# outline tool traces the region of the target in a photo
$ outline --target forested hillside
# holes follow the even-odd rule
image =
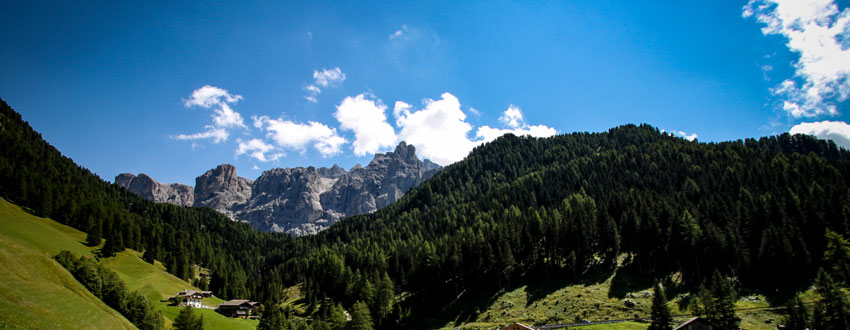
[[[106,243],[101,252],[105,257],[127,248],[145,251],[146,260],[160,260],[167,266],[169,271],[183,279],[190,279],[191,264],[199,264],[212,270],[213,275],[208,287],[224,298],[251,297],[258,299],[263,275],[260,268],[264,259],[260,252],[276,247],[285,247],[293,243],[286,235],[261,234],[245,224],[231,221],[224,215],[206,208],[188,208],[150,202],[126,190],[103,180],[84,168],[76,164],[42,139],[13,109],[0,99],[0,165],[0,195],[16,204],[27,207],[36,215],[45,216],[88,233],[88,240],[95,246],[105,237]]]
[[[43,140],[4,102],[0,106],[0,194],[39,213],[108,240],[102,253],[109,254],[127,247],[146,251],[146,257],[161,260],[179,277],[188,278],[189,264],[199,264],[213,271],[212,289],[226,297],[246,297],[267,302],[278,300],[284,287],[301,284],[312,312],[313,328],[332,327],[335,303],[359,313],[365,310],[380,328],[394,328],[435,313],[460,295],[492,292],[511,283],[581,278],[592,271],[619,267],[644,278],[662,278],[674,273],[695,290],[716,272],[737,279],[741,286],[754,290],[791,292],[809,286],[820,267],[831,269],[835,258],[824,259],[828,231],[847,236],[850,225],[850,153],[815,137],[783,135],[752,140],[705,144],[676,138],[650,126],[625,125],[602,133],[576,133],[541,139],[505,136],[475,149],[465,160],[454,164],[405,195],[401,200],[373,214],[348,218],[317,235],[294,239],[281,235],[259,233],[210,210],[154,204],[107,183],[70,161]]]

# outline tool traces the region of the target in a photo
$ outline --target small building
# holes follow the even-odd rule
[[[519,323],[514,323],[512,324],[505,326],[507,327],[502,328],[502,330],[535,330],[535,329],[529,326]]]
[[[693,317],[680,325],[673,330],[726,330],[719,327],[713,324],[707,320],[700,317]]]
[[[201,291],[202,296],[206,298],[207,297],[211,297],[213,295],[212,291]]]
[[[195,308],[204,308],[202,301],[204,297],[202,292],[191,290],[183,290],[168,299],[172,304],[179,306],[189,306]]]
[[[247,300],[235,299],[237,300],[231,300],[220,304],[216,309],[217,312],[228,317],[237,318],[252,318],[254,315],[259,303]]]

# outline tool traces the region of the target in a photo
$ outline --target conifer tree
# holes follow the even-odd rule
[[[174,320],[173,325],[173,330],[203,330],[203,316],[196,316],[193,311],[192,307],[187,306],[181,310],[178,315]]]
[[[357,301],[353,306],[351,312],[351,320],[349,323],[348,330],[370,330],[374,329],[372,318],[370,314],[368,306],[363,301]]]
[[[282,308],[276,303],[272,303],[264,310],[259,323],[256,330],[287,330],[291,329],[291,327]]]
[[[785,321],[785,326],[787,330],[804,330],[810,328],[810,322],[809,313],[808,309],[801,300],[799,296],[794,297],[793,306],[789,306],[788,310],[789,314]]]
[[[666,293],[660,283],[656,282],[654,287],[651,311],[651,316],[652,322],[648,329],[649,330],[671,330],[672,316],[671,312],[667,303]]]
[[[204,319],[203,315],[197,317],[191,307],[187,306],[183,308],[174,320],[174,325],[173,323],[174,330],[204,330]]]
[[[812,322],[813,328],[820,330],[827,330],[850,329],[850,307],[847,296],[833,280],[823,269],[819,269],[815,284],[817,293],[821,296],[822,300],[815,305]]]

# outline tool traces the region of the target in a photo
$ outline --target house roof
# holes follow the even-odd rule
[[[688,325],[692,323],[694,323],[698,321],[709,324],[713,324],[707,320],[700,317],[693,317],[676,327],[674,330],[678,330],[683,329]]]
[[[234,299],[220,304],[219,307],[233,307],[240,306],[244,304],[246,304],[252,306],[256,305],[258,303],[249,300],[239,299]]]

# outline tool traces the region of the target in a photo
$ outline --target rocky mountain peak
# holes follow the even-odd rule
[[[209,207],[218,210],[235,220],[246,221],[261,230],[283,232],[298,236],[317,233],[344,217],[373,212],[399,199],[407,191],[433,175],[442,167],[427,160],[421,161],[417,158],[415,147],[402,142],[391,152],[376,154],[367,167],[363,167],[358,164],[348,171],[337,165],[330,167],[312,167],[276,168],[265,171],[254,181],[238,176],[234,165],[222,164],[197,177],[195,187],[180,185],[185,193],[182,197],[163,197],[178,188],[165,188],[147,175],[121,174],[114,179],[117,184],[151,200],[189,206]]]
[[[196,183],[194,189],[194,197],[195,201],[194,206],[209,207],[213,208],[232,217],[234,213],[233,206],[246,203],[251,194],[251,185],[253,181],[246,178],[238,177],[235,166],[228,164],[222,164],[208,171],[196,178]]]
[[[122,173],[115,177],[115,183],[120,186],[149,200],[162,203],[170,203],[183,206],[192,206],[194,202],[194,197],[191,186],[175,183],[167,184],[159,183],[148,175],[143,173],[136,175],[126,173]]]

